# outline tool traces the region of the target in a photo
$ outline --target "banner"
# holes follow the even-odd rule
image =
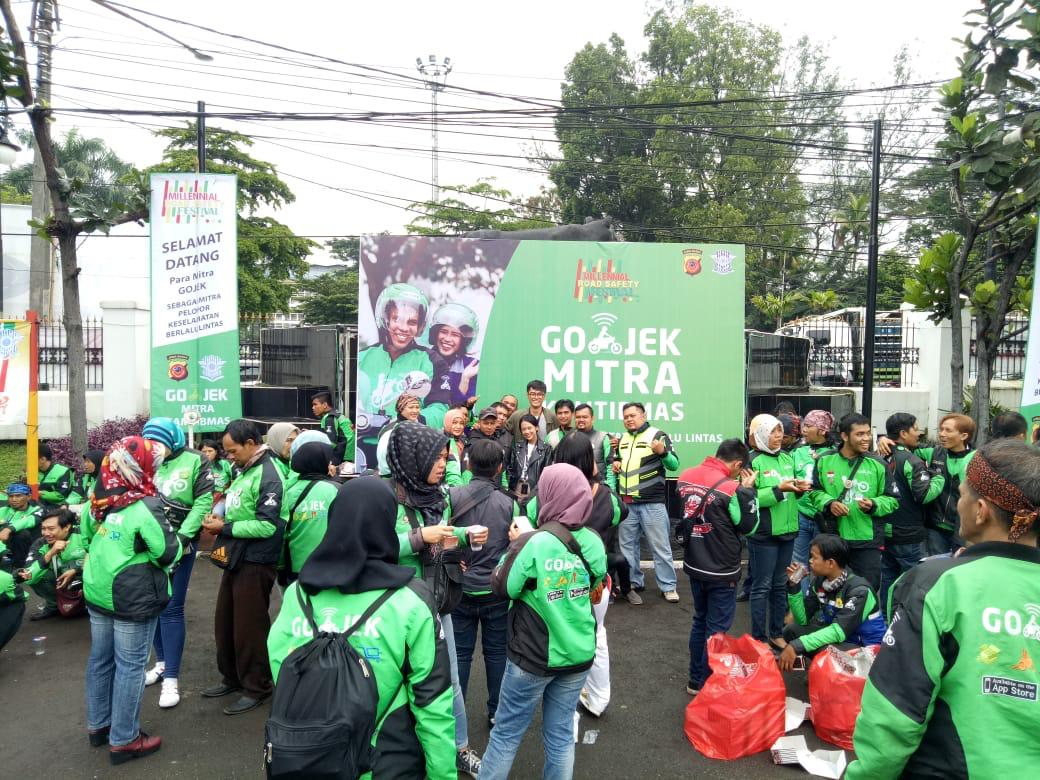
[[[30,383],[30,362],[31,334],[29,321],[3,320],[0,324],[0,425],[14,425],[25,426],[28,418]]]
[[[372,467],[379,429],[396,416],[395,401],[403,391],[421,397],[427,424],[440,428],[448,407],[478,396],[475,411],[511,393],[525,406],[527,381],[541,379],[549,386],[546,407],[563,398],[592,404],[597,431],[622,432],[622,405],[629,400],[644,402],[650,422],[670,435],[683,467],[697,463],[727,437],[742,437],[744,413],[744,247],[739,245],[613,243],[380,236],[361,237],[357,414],[359,458]]]
[[[241,416],[237,280],[237,178],[233,175],[174,173],[151,175],[150,245],[151,253],[151,414],[185,421],[185,414],[197,413],[196,431],[220,431],[233,419]]]
[[[1034,281],[1032,300],[1032,308],[1029,326],[1026,356],[1026,365],[1023,378],[1023,391],[1021,413],[1028,421],[1030,434],[1028,440],[1036,444],[1040,435],[1040,235],[1038,235],[1033,273]]]

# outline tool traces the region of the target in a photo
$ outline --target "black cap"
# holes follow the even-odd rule
[[[498,415],[497,410],[493,407],[485,407],[479,414],[478,419],[482,420],[484,419],[493,418],[497,419]]]

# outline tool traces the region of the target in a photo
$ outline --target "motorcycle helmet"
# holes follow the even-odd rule
[[[405,304],[417,308],[419,319],[419,331],[421,332],[425,326],[429,307],[428,299],[420,290],[411,285],[403,283],[394,283],[384,289],[377,298],[375,309],[375,316],[378,328],[384,331],[389,328],[388,313],[390,304]]]
[[[431,319],[425,338],[427,345],[436,350],[437,329],[445,324],[454,327],[463,334],[464,340],[460,351],[464,353],[468,350],[469,346],[479,333],[479,326],[477,315],[468,307],[462,304],[454,303],[447,303],[438,308]]]

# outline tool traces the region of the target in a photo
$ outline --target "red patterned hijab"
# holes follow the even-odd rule
[[[139,436],[130,436],[122,439],[113,445],[102,460],[94,495],[91,501],[91,513],[99,523],[110,510],[123,508],[146,496],[153,496],[157,494],[154,477],[164,458],[164,448]]]

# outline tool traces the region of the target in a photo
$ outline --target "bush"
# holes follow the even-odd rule
[[[94,449],[106,451],[118,440],[127,436],[140,436],[149,417],[142,415],[131,419],[119,418],[107,420],[101,425],[88,431],[88,449]],[[70,436],[47,440],[51,448],[55,461],[78,471],[82,464],[81,458],[74,452]]]

